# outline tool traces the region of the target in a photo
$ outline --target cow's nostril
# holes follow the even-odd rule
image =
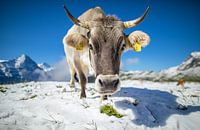
[[[101,79],[98,80],[101,86],[103,86],[103,83]]]
[[[119,79],[115,80],[113,82],[114,87],[118,87],[117,86],[119,83]]]

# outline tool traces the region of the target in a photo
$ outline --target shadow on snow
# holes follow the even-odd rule
[[[148,127],[151,127],[162,126],[166,125],[166,121],[170,116],[174,114],[185,115],[189,114],[192,112],[200,111],[200,106],[188,106],[188,110],[183,110],[177,109],[178,103],[176,102],[177,96],[174,95],[168,92],[157,90],[142,89],[138,88],[128,87],[126,87],[121,89],[118,93],[114,94],[113,97],[127,97],[139,100],[139,105],[135,106],[129,102],[128,104],[126,99],[119,101],[115,101],[115,106],[124,110],[131,109],[135,117],[136,118],[132,120],[135,124],[140,125],[144,125]]]

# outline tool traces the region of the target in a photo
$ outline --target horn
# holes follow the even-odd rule
[[[72,22],[78,26],[79,26],[89,29],[89,25],[85,23],[82,22],[74,17],[69,11],[66,6],[67,5],[64,5],[64,9],[66,13]]]
[[[146,10],[142,16],[134,20],[123,22],[124,26],[124,28],[131,28],[142,22],[149,11],[150,7],[148,6]]]

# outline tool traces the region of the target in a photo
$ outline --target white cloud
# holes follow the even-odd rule
[[[53,67],[54,69],[51,73],[51,78],[54,80],[61,81],[65,81],[69,80],[70,76],[69,68],[67,62],[66,57],[63,57],[61,60],[56,63]]]
[[[70,74],[69,69],[66,58],[64,56],[62,59],[55,64],[53,66],[53,70],[49,71],[48,71],[45,73],[40,71],[36,72],[41,74],[40,75],[39,80],[46,80],[44,81],[48,80],[61,81],[69,81],[70,79]]]
[[[123,70],[127,70],[127,68],[130,68],[128,66],[132,66],[132,65],[135,65],[139,63],[139,58],[128,58],[128,59],[126,59],[123,62],[121,62],[121,64],[120,64],[120,70],[124,71]],[[129,70],[129,69],[128,70]]]

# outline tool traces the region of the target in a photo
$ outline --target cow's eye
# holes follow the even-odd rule
[[[124,43],[121,48],[122,51],[125,50],[126,45]]]
[[[89,44],[89,49],[92,50],[93,50],[93,48],[92,44]]]

